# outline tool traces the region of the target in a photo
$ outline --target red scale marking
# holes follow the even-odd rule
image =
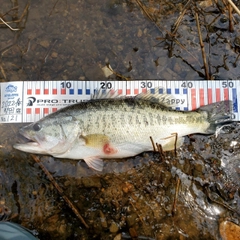
[[[40,114],[40,108],[35,108],[35,114]]]
[[[196,89],[191,89],[191,94],[192,106],[192,110],[196,109]]]
[[[40,93],[40,89],[36,89],[35,92],[36,95],[39,95]]]
[[[130,89],[127,89],[126,92],[127,95],[130,95],[131,91]]]
[[[221,98],[220,93],[220,89],[218,87],[216,90],[216,102],[220,101]]]
[[[147,93],[147,88],[143,88],[142,91],[142,93]]]
[[[213,101],[212,93],[212,89],[208,89],[208,104],[211,104]]]
[[[49,114],[49,108],[44,108],[44,114]]]
[[[229,92],[227,88],[225,89],[224,90],[224,100],[229,100]]]
[[[57,108],[52,108],[52,112],[56,112],[57,110]]]
[[[122,95],[120,94],[122,94],[122,89],[118,89],[118,94]]]
[[[61,94],[64,95],[66,94],[66,89],[62,88],[61,90]]]
[[[32,95],[32,89],[27,89],[27,95]]]
[[[200,106],[206,105],[204,103],[204,89],[200,88],[199,90],[200,100]]]
[[[26,114],[31,114],[32,113],[32,109],[30,108],[26,108]]]
[[[44,89],[44,94],[47,95],[49,94],[49,89]]]
[[[52,89],[52,93],[53,95],[57,95],[57,89]]]
[[[136,94],[136,96],[139,92],[139,90],[138,89],[134,89],[134,94]]]

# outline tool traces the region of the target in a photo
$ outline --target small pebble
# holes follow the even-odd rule
[[[110,227],[109,230],[111,233],[116,233],[119,229],[118,225],[114,222],[113,221]]]
[[[114,238],[114,240],[121,240],[122,238],[122,234],[121,233],[117,234]]]
[[[42,40],[40,43],[41,46],[45,48],[48,48],[50,45],[49,41],[45,40]]]
[[[102,211],[101,210],[99,211],[100,215],[101,224],[103,228],[107,228],[107,223],[106,218]]]
[[[219,228],[220,234],[223,240],[233,240],[240,239],[240,226],[237,225],[233,223],[228,221],[223,221],[225,222],[220,223],[220,227]]]
[[[137,37],[142,37],[142,35],[143,33],[141,29],[139,29],[137,35]]]
[[[58,53],[56,52],[52,52],[51,57],[53,58],[57,58],[58,57]]]

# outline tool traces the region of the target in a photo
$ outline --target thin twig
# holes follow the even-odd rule
[[[177,148],[178,134],[176,131],[175,133],[171,133],[171,136],[169,136],[165,138],[162,138],[165,140],[171,138],[175,136],[174,146],[175,158],[177,155]]]
[[[150,139],[153,147],[153,151],[156,152],[156,150],[154,142],[151,136],[150,135]]]
[[[54,5],[51,11],[50,10],[49,16],[51,16],[53,11],[55,8],[59,0],[57,0]]]
[[[226,0],[222,0],[222,2],[218,0],[214,0],[215,3],[217,7],[221,14],[225,14],[225,7],[222,5],[226,3],[224,1]]]
[[[181,14],[178,18],[174,25],[173,26],[172,30],[172,34],[175,35],[180,24],[182,19],[185,14],[187,10],[188,9],[184,9],[181,13]]]
[[[18,17],[19,5],[18,0],[12,0],[12,3],[14,7],[17,7],[12,16],[13,19],[17,19]]]
[[[19,8],[18,7],[17,5],[16,7],[14,7],[3,14],[2,17],[6,16],[6,14],[7,16],[9,12],[10,14],[10,12],[15,10]]]
[[[48,49],[48,50],[45,55],[42,61],[42,63],[39,69],[38,77],[40,81],[42,69],[45,63],[46,63],[50,53],[57,42],[58,40],[57,38],[50,46]]]
[[[174,148],[175,158],[177,155],[177,145],[178,137],[178,133],[177,132],[175,133],[170,134],[174,136],[175,136]]]
[[[227,0],[229,3],[238,14],[239,15],[240,15],[240,11],[236,5],[230,0]]]
[[[3,65],[0,65],[0,69],[4,79],[7,80],[7,78],[3,67],[1,66]]]
[[[57,43],[58,39],[56,39],[50,47],[46,54],[44,58],[44,63],[48,62],[47,61],[47,59],[49,55],[56,43]]]
[[[197,58],[189,51],[176,39],[174,35],[170,34],[172,33],[167,31],[167,34],[165,38],[156,38],[157,40],[161,40],[165,41],[167,40],[171,42],[171,47],[168,48],[169,52],[169,57],[172,57],[173,53],[172,55],[173,47],[173,42],[175,42],[177,44],[190,55],[194,58],[199,65],[200,67],[201,65],[201,64]],[[158,46],[162,41],[161,42],[155,45],[154,47]],[[196,70],[194,69],[194,71],[198,71]],[[179,57],[181,58],[180,55]],[[187,61],[186,62],[187,64]]]
[[[166,161],[165,160],[165,153],[164,152],[161,144],[156,143],[157,148],[160,155],[160,160]]]
[[[7,51],[15,45],[16,45],[18,39],[20,35],[18,31],[17,35],[16,33],[15,36],[12,42],[13,43],[11,43],[2,49],[0,49],[0,55],[3,56],[6,51]]]
[[[19,22],[21,22],[24,16],[27,14],[29,6],[30,6],[30,3],[27,3],[21,16],[19,19]]]
[[[136,0],[136,1],[139,6],[147,16],[152,22],[156,22],[155,21],[152,17],[147,11],[144,5],[138,0]]]
[[[208,80],[210,80],[210,78],[208,70],[208,66],[207,64],[205,51],[204,47],[204,43],[203,43],[201,31],[199,22],[198,15],[197,11],[195,11],[195,16],[197,28],[198,29],[199,41],[201,49],[203,61],[204,62],[205,78]]]
[[[0,19],[7,27],[13,31],[18,31],[21,30],[17,28],[13,28],[6,22],[0,17]]]
[[[138,0],[136,0],[136,1],[139,6],[147,16],[154,24],[161,33],[162,33],[161,29],[160,28],[156,23],[156,22],[152,17],[147,11],[145,6]]]
[[[232,13],[232,7],[229,2],[228,6],[229,18],[229,30],[230,32],[234,32],[233,18]]]
[[[215,199],[214,198],[211,194],[211,193],[208,187],[205,187],[207,197],[213,202],[214,202],[224,207],[233,212],[238,213],[236,214],[240,215],[240,212],[237,210],[233,208],[224,202],[221,202]]]
[[[239,53],[234,63],[233,64],[234,68],[235,67],[237,66],[237,62],[240,56],[240,53]]]
[[[29,52],[31,45],[31,39],[28,39],[27,47],[26,47],[24,51],[18,44],[17,46],[21,52],[22,54],[22,56]]]
[[[13,23],[20,23],[25,15],[26,15],[26,11],[27,12],[30,5],[31,4],[27,3],[21,16],[19,19],[13,21],[9,21],[5,22],[8,24]],[[5,13],[2,17],[6,15]],[[0,23],[1,24],[6,24],[4,23]],[[10,10],[16,9],[14,8]]]
[[[110,64],[106,64],[107,68],[114,74],[119,77],[127,81],[131,79],[130,77],[126,77],[114,71],[109,65]]]
[[[191,3],[191,0],[189,0],[185,5],[180,15],[173,26],[172,31],[172,33],[174,36],[180,24],[182,19],[186,12],[188,8],[190,3]]]
[[[176,213],[177,203],[179,193],[179,189],[181,181],[179,177],[177,180],[175,193],[174,198],[172,210],[172,215],[174,215]]]
[[[136,209],[136,208],[131,200],[130,203],[132,206],[137,215],[142,223],[144,223],[143,219],[139,213],[139,209]]]
[[[32,157],[38,164],[41,168],[42,170],[47,176],[53,185],[57,190],[62,197],[68,205],[80,220],[86,228],[90,228],[89,227],[77,209],[69,199],[64,193],[63,189],[59,186],[53,177],[50,173],[45,167],[40,160],[36,155],[31,154]]]

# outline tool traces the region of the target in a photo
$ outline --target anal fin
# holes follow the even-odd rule
[[[175,146],[177,150],[181,145],[182,145],[184,141],[184,137],[177,137],[177,142],[175,137],[172,137],[170,138],[165,142],[167,143],[162,144],[162,147],[163,151],[171,151],[175,149]]]

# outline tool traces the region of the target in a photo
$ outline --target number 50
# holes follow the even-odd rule
[[[223,82],[222,83],[222,87],[225,88],[229,88],[227,87],[232,88],[234,87],[234,83],[230,81],[228,82],[229,81],[225,81]]]

